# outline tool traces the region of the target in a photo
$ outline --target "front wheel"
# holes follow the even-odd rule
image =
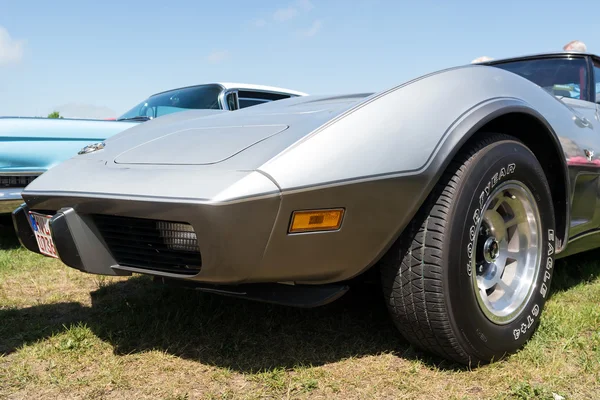
[[[409,226],[380,262],[383,287],[390,313],[396,325],[406,339],[416,346],[461,363],[478,364],[494,361],[514,352],[524,345],[538,326],[552,276],[554,260],[555,226],[553,205],[546,177],[534,154],[522,143],[511,136],[489,133],[484,139],[474,142],[458,155]]]

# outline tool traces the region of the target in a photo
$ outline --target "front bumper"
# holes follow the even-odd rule
[[[6,213],[10,213],[18,207],[23,201],[21,194],[23,188],[12,188],[0,188],[0,214]]]
[[[222,205],[147,202],[143,201],[127,201],[112,199],[80,199],[51,198],[31,210],[53,216],[50,222],[50,230],[59,257],[66,265],[85,272],[106,275],[129,275],[134,272],[172,278],[177,278],[222,284],[248,282],[259,280],[269,282],[277,281],[276,277],[269,274],[261,275],[259,267],[265,249],[278,211],[279,196],[273,195],[259,200]],[[195,229],[202,258],[202,269],[195,275],[161,271],[143,267],[119,264],[94,219],[96,214],[188,223]],[[39,252],[30,224],[28,214],[30,207],[24,203],[12,213],[15,229],[23,246],[35,252]],[[76,204],[76,207],[61,207],[53,202]]]
[[[272,283],[323,284],[342,282],[354,277],[373,265],[397,238],[412,216],[424,187],[421,177],[399,177],[341,185],[282,192],[266,177],[257,173],[221,171],[215,168],[176,169],[152,168],[152,176],[141,168],[118,168],[86,169],[84,163],[73,163],[72,168],[62,173],[56,167],[31,184],[22,194],[27,205],[14,213],[16,229],[25,247],[30,248],[32,234],[27,217],[28,209],[44,214],[59,215],[51,223],[51,231],[60,257],[67,265],[85,272],[108,275],[128,274],[133,272],[210,284]],[[98,215],[166,221],[191,225],[196,234],[201,260],[200,271],[189,275],[134,267],[118,262],[93,219]],[[346,210],[341,227],[338,231],[288,234],[291,214],[296,210],[342,208]],[[261,188],[260,195],[248,196],[257,186]],[[177,188],[178,198],[171,197],[173,188]],[[68,171],[69,179],[60,177]],[[149,180],[157,183],[149,186]]]
[[[282,268],[272,276],[259,268],[260,258],[254,259],[250,253],[246,264],[237,264],[234,269],[225,259],[218,269],[209,268],[192,277],[118,265],[106,247],[102,239],[96,236],[97,230],[89,224],[89,216],[79,215],[71,208],[63,208],[54,214],[50,222],[51,232],[57,253],[65,264],[80,271],[108,275],[131,275],[132,271],[153,275],[155,281],[223,295],[296,307],[316,307],[333,301],[345,294],[349,288],[347,284],[295,285],[281,284],[276,275],[289,274],[289,269]],[[22,245],[31,251],[40,253],[37,243],[29,222],[29,207],[23,204],[12,213],[15,230]],[[246,242],[236,242],[243,247]],[[227,257],[227,253],[222,253],[223,258]]]

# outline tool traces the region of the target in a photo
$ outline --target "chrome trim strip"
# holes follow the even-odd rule
[[[592,228],[592,229],[582,232],[581,233],[569,238],[568,244],[570,244],[580,239],[587,237],[591,235],[595,235],[600,233],[600,228]]]
[[[14,188],[11,187],[7,188],[0,188],[0,202],[9,201],[13,201],[17,200],[23,203],[21,193],[24,188],[20,187],[16,187]]]
[[[223,90],[219,95],[218,99],[221,106],[223,110],[225,110],[234,111],[228,107],[227,96],[233,93],[237,94],[236,95],[236,106],[235,110],[239,109],[239,100],[237,95],[238,91],[238,89],[226,89],[228,90]]]
[[[134,195],[129,195],[114,193],[100,193],[80,192],[58,191],[28,191],[24,194],[28,196],[38,196],[51,198],[56,197],[90,198],[97,199],[127,200],[134,201],[175,202],[188,204],[209,205],[217,206],[235,204],[250,201],[258,200],[280,196],[281,192],[277,190],[273,190],[255,195],[251,195],[229,199],[224,201],[212,201],[211,199],[156,196]]]
[[[219,93],[218,98],[218,102],[222,110],[229,110],[229,109],[225,100],[225,97],[227,90],[223,90]]]
[[[258,98],[242,97],[238,97],[238,100],[246,100],[255,101],[264,102],[262,103],[271,102],[275,100],[263,99]]]
[[[38,170],[34,171],[0,171],[0,176],[38,176],[47,171],[44,170]]]
[[[131,272],[144,274],[158,276],[174,278],[184,278],[189,280],[191,278],[197,277],[199,273],[194,275],[180,274],[173,273],[162,271],[160,271],[148,268],[140,268],[136,267],[122,266],[117,264],[110,267],[111,269],[116,270]]]
[[[0,188],[0,214],[11,213],[22,204],[25,203],[24,202],[21,196],[21,192],[23,188]]]

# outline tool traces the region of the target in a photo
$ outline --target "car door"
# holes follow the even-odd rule
[[[600,199],[598,195],[600,191],[600,111],[598,101],[600,97],[600,62],[590,59],[592,68],[589,69],[588,89],[585,94],[581,94],[580,98],[574,97],[570,98],[566,97],[560,98],[563,102],[573,108],[577,113],[575,123],[589,128],[585,140],[577,144],[584,150],[586,160],[569,159],[569,169],[572,185],[572,193],[570,238],[574,239],[600,227]]]

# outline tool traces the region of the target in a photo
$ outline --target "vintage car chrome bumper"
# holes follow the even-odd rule
[[[22,192],[26,186],[41,175],[45,171],[39,170],[32,170],[22,171],[0,172],[0,214],[6,213],[10,213],[23,203]]]
[[[0,214],[6,213],[10,213],[23,203],[23,200],[21,196],[22,188],[0,188]]]

